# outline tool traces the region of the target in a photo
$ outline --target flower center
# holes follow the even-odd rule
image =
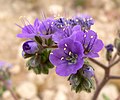
[[[68,57],[67,55],[66,59],[68,62],[68,64],[76,64],[78,56],[76,55],[78,54],[74,54],[71,52],[69,52]]]

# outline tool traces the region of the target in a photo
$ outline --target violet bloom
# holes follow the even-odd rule
[[[33,41],[28,41],[23,44],[23,49],[24,53],[30,54],[34,54],[39,50],[38,47],[37,43]]]
[[[53,24],[56,30],[66,28],[64,27],[68,26],[69,22],[68,24],[68,20],[62,17],[60,18],[55,20],[54,24]]]
[[[47,19],[40,21],[38,21],[40,22],[34,25],[37,26],[35,25],[39,26],[37,28],[38,33],[39,31],[39,36],[42,37],[47,38],[47,39],[51,37],[55,30],[54,27],[53,23],[54,25],[54,19],[52,18],[47,18]]]
[[[82,43],[84,50],[84,57],[91,57],[89,58],[99,57],[98,52],[102,49],[104,45],[102,41],[103,40],[97,39],[97,35],[94,31],[90,30],[86,32],[85,33],[81,31],[77,31],[73,33],[70,37],[72,39],[76,41],[78,41]]]
[[[23,27],[19,26],[21,29],[22,27],[22,33],[18,34],[17,33],[17,37],[22,38],[33,38],[39,34],[39,31],[36,30],[39,25],[39,21],[36,17],[35,23],[34,21],[34,25],[30,24],[26,19],[27,23],[27,26],[25,23],[25,19],[23,19],[25,26]]]
[[[4,67],[6,63],[2,61],[0,61],[0,69],[2,69],[3,65]]]
[[[74,19],[74,23],[77,23],[75,24],[80,25],[83,31],[88,30],[90,30],[92,24],[93,26],[94,22],[94,21],[92,17],[86,14],[82,14],[82,15],[77,16],[74,18],[72,19]]]
[[[84,68],[83,69],[83,76],[90,79],[90,78],[94,76],[94,71],[92,67],[88,66]]]
[[[81,31],[81,29],[80,25],[77,25],[72,28],[72,26],[68,26],[61,30],[56,31],[52,36],[53,41],[56,43],[58,43],[63,39],[71,36],[74,31]]]
[[[52,64],[56,66],[56,73],[61,76],[68,76],[72,74],[75,74],[77,71],[78,70],[82,67],[83,63],[83,48],[81,43],[76,41],[75,42],[71,39],[70,38],[66,38],[62,40],[61,40],[57,49],[53,50],[50,54],[49,59]]]
[[[12,67],[12,65],[4,61],[0,61],[0,70],[5,70]]]

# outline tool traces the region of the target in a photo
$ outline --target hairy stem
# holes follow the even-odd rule
[[[92,100],[97,100],[99,94],[101,90],[107,82],[106,78],[104,76],[104,78],[100,84],[97,88],[93,97]]]
[[[101,68],[106,69],[108,67],[103,64],[94,59],[90,58],[88,59],[101,67]]]
[[[111,76],[113,75],[109,76],[110,79],[120,79],[120,76]]]
[[[118,53],[117,51],[113,57],[112,61],[114,61],[116,58],[118,54]]]
[[[115,62],[110,64],[109,67],[110,69],[112,67],[119,62],[120,62],[120,56]]]
[[[92,100],[97,100],[99,94],[101,90],[107,82],[108,82],[109,78],[110,69],[108,67],[106,70],[105,68],[105,73],[104,77],[102,81],[97,88],[93,97]]]

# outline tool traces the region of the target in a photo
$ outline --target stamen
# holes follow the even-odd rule
[[[63,49],[66,50],[66,48]]]
[[[67,22],[64,22],[65,25],[67,25]]]
[[[89,19],[88,17],[87,21],[91,20]]]
[[[52,52],[49,54],[54,54]]]
[[[73,53],[70,51],[69,54],[70,55]]]
[[[65,28],[63,28],[63,31],[65,31]]]
[[[63,58],[65,57],[61,57],[61,60],[65,59]]]
[[[84,23],[86,21],[84,17],[83,19]]]
[[[89,37],[92,38],[93,38],[93,36]]]
[[[67,44],[64,45],[67,47]]]
[[[78,19],[76,19],[76,22],[78,22]]]
[[[60,25],[61,28],[64,26]]]
[[[93,20],[93,18],[89,18],[89,20]]]
[[[85,39],[86,35],[85,33],[84,37]]]
[[[50,23],[53,24],[54,24],[54,22]]]

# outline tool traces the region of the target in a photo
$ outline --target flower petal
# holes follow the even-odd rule
[[[83,65],[83,59],[77,59],[80,61],[76,63],[78,64],[73,64],[69,65],[67,64],[62,64],[56,67],[56,73],[61,76],[69,76],[69,75],[77,73],[77,69],[78,71]]]
[[[66,62],[63,58],[63,60],[60,58],[65,57],[66,57],[66,56],[63,50],[59,49],[57,49],[53,50],[50,54],[49,59],[52,64],[56,66],[57,66]]]
[[[91,51],[98,52],[102,49],[104,45],[102,41],[99,39],[97,39],[94,44]]]

